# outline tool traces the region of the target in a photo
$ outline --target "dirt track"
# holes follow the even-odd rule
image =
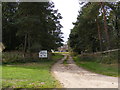
[[[66,54],[65,57],[61,60],[59,61],[53,66],[52,71],[56,79],[60,81],[60,82],[63,86],[65,88],[118,88],[118,78],[116,77],[105,76],[103,75],[93,73],[81,68],[76,65],[75,64],[72,59],[73,58],[69,56],[68,64],[66,65],[62,64],[63,60],[66,58]]]

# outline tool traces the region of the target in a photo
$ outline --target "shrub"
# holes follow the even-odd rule
[[[2,55],[2,62],[3,64],[16,63],[20,63],[33,62],[38,62],[42,60],[38,57],[38,53],[26,53],[25,57],[23,57],[23,53],[21,52],[3,52]],[[47,60],[46,58],[45,60]]]
[[[84,54],[80,56],[80,60],[89,61],[93,61],[101,63],[110,64],[118,63],[118,52],[116,51],[113,52],[105,53],[89,54]]]

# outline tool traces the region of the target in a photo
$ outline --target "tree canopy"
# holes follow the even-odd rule
[[[5,2],[3,3],[2,4],[3,8],[2,9],[3,14],[2,12],[3,34],[3,42],[6,48],[6,50],[20,50],[26,52],[35,52],[44,49],[48,50],[55,49],[60,46],[62,45],[63,39],[61,30],[62,26],[60,23],[60,19],[62,19],[62,17],[60,13],[56,10],[54,8],[54,3],[52,2]]]
[[[119,43],[118,39],[120,34],[119,35],[120,23],[120,6],[120,2],[113,3],[111,2],[91,2],[84,4],[82,8],[79,12],[79,14],[77,18],[77,21],[73,23],[74,27],[71,31],[69,39],[69,44],[73,51],[78,53],[85,52],[94,52],[107,50],[114,49],[118,48],[119,45],[117,44]]]

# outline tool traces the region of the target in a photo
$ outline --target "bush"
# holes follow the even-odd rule
[[[70,55],[73,56],[77,56],[79,54],[76,52],[70,52]]]
[[[115,52],[103,53],[89,54],[83,54],[79,56],[79,60],[84,61],[92,61],[100,63],[111,64],[118,63],[118,52],[117,51],[113,51]]]
[[[16,63],[21,63],[32,62],[36,62],[43,61],[38,57],[38,53],[26,53],[25,57],[23,57],[23,53],[21,52],[3,52],[2,55],[2,62],[3,64]],[[43,59],[46,60],[48,59]]]
[[[115,52],[105,53],[103,54],[101,58],[102,58],[101,61],[101,63],[108,63],[106,64],[118,63],[118,52],[116,50]]]

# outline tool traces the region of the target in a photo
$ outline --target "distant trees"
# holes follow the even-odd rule
[[[62,39],[62,35],[63,33],[61,31],[62,26],[60,23],[60,19],[62,19],[62,17],[60,13],[58,13],[58,10],[53,10],[54,6],[53,2],[38,2],[34,3],[28,2],[13,2],[15,3],[9,2],[4,2],[3,4],[2,2],[3,8],[3,14],[2,12],[3,18],[2,16],[3,20],[3,42],[6,48],[6,50],[20,50],[26,52],[34,52],[38,51],[42,49],[46,49],[48,50],[55,49],[60,46],[61,46],[63,41]]]
[[[111,49],[115,49],[118,48],[118,43],[117,45],[118,39],[119,29],[120,21],[119,23],[120,18],[119,16],[120,14],[118,9],[120,9],[120,2],[113,3],[111,2],[112,3],[105,2],[107,3],[93,2],[95,3],[90,2],[88,3],[87,3],[83,6],[81,11],[79,11],[79,14],[77,20],[74,24],[74,28],[71,31],[69,40],[69,44],[73,51],[76,52],[80,53],[83,52],[94,52],[107,50]],[[117,20],[116,18],[117,16]]]

